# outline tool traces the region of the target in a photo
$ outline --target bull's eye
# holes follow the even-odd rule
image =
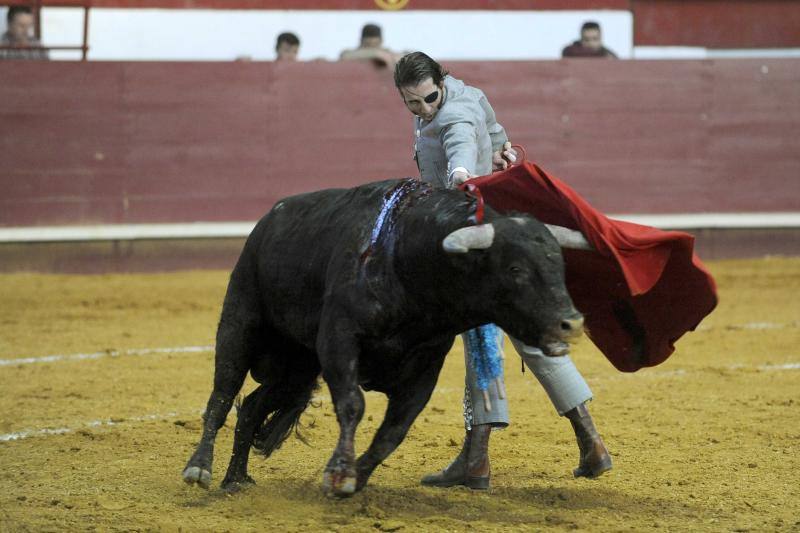
[[[540,236],[537,236],[533,238],[536,243],[542,244],[545,242],[543,238]]]
[[[522,273],[522,269],[520,267],[516,266],[512,266],[510,267],[509,268],[509,272],[514,275],[518,275]]]

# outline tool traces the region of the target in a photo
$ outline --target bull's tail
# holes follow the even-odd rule
[[[304,389],[287,394],[284,402],[273,411],[266,413],[265,420],[257,430],[253,442],[253,447],[268,457],[281,446],[284,441],[288,438],[293,430],[300,441],[308,445],[308,443],[300,431],[301,427],[300,417],[311,402],[313,393],[320,387],[316,380]]]

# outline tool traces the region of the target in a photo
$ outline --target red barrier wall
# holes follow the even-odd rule
[[[413,175],[411,115],[404,109],[388,73],[363,64],[187,63],[42,63],[2,62],[0,73],[0,94],[0,226],[29,225],[254,220],[284,195],[331,186],[348,186],[372,180]],[[616,213],[799,211],[800,143],[800,60],[775,59],[678,62],[574,61],[539,62],[455,63],[447,65],[453,74],[485,90],[513,141],[526,145],[530,157],[574,187],[601,210]]]
[[[700,46],[710,48],[778,48],[800,47],[800,2],[792,0],[632,0],[631,5],[634,17],[634,43],[638,46]]]

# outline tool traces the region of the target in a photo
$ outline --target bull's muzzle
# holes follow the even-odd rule
[[[557,357],[569,354],[569,342],[582,335],[583,331],[584,317],[576,311],[574,314],[567,318],[562,319],[560,323],[548,334],[543,337],[540,347],[545,355],[549,357]]]
[[[560,330],[562,338],[565,342],[580,336],[583,332],[584,319],[582,315],[578,315],[574,317],[562,320],[560,324]]]

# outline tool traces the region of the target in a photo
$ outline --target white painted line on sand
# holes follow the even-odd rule
[[[150,421],[167,420],[183,416],[195,416],[203,410],[195,410],[187,413],[170,412],[162,414],[152,414],[118,420],[113,419],[103,420],[96,420],[84,423],[74,427],[47,428],[23,430],[6,434],[0,434],[0,442],[14,441],[39,436],[62,435],[89,428],[123,425],[130,423],[134,423]]]
[[[761,330],[776,329],[782,329],[786,327],[786,324],[767,322],[757,322],[753,323],[748,323],[741,326],[745,329]]]
[[[111,350],[89,353],[67,354],[61,354],[36,357],[15,358],[7,359],[0,359],[0,367],[31,364],[67,361],[93,360],[108,357],[139,356],[159,354],[199,353],[213,351],[214,346],[185,346],[183,347],[155,348],[119,350]]]
[[[82,429],[112,426],[157,420],[166,420],[183,416],[196,416],[202,413],[202,408],[183,413],[171,412],[160,414],[153,414],[116,420],[111,419],[91,421],[71,427],[28,429],[6,434],[0,434],[0,442],[14,441],[34,437],[58,435],[72,433]],[[800,370],[800,362],[763,365],[756,366],[739,364],[722,367],[727,370],[755,369],[762,371],[773,371]],[[637,375],[641,377],[647,377],[664,378],[687,375],[704,369],[696,369],[690,372],[683,368],[665,371],[656,371]],[[462,392],[462,388],[437,387],[434,392],[440,394],[445,393]],[[620,374],[607,378],[598,378],[603,381],[625,378],[633,379],[637,376],[630,374]],[[327,403],[332,399],[327,395],[321,394],[313,396],[312,401]],[[597,377],[589,381],[598,381]]]
[[[711,331],[717,328],[729,330],[769,330],[790,328],[799,326],[797,322],[784,323],[764,322],[750,322],[752,323],[738,324],[731,324],[714,326],[709,324],[700,324],[695,330],[699,332]]]
[[[624,379],[651,378],[666,378],[678,376],[685,376],[689,374],[696,374],[705,371],[718,371],[722,370],[729,371],[745,370],[766,371],[783,371],[800,370],[800,362],[788,362],[790,363],[758,365],[740,364],[735,364],[723,366],[704,367],[689,369],[658,370],[650,368],[643,369],[639,372],[635,373],[622,373],[602,378],[595,378],[589,380],[591,381],[600,381]]]
[[[762,365],[757,368],[760,370],[770,371],[783,370],[800,370],[800,363],[785,363],[787,364],[769,365]]]

